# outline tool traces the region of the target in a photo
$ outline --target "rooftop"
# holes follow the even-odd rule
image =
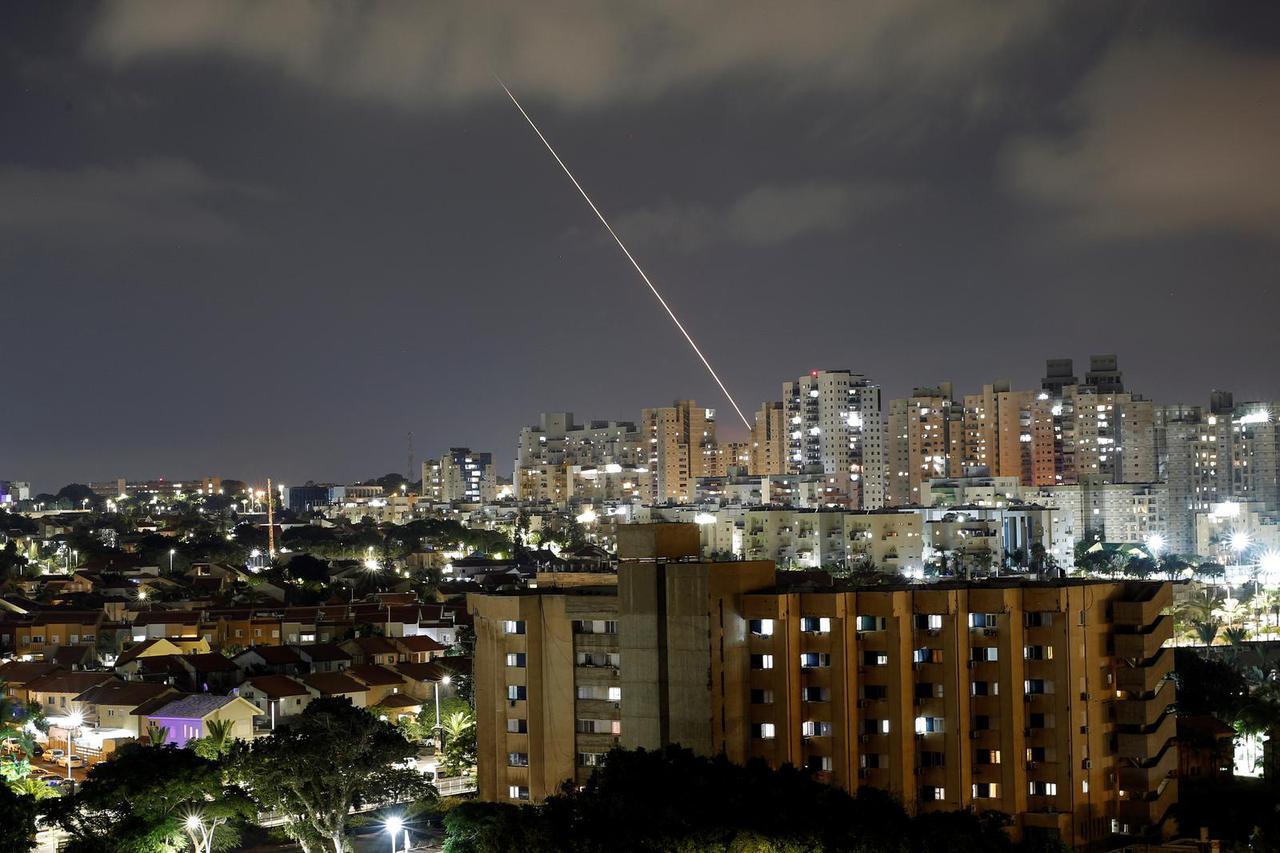
[[[235,701],[239,697],[204,693],[188,695],[168,702],[148,715],[154,717],[187,719],[201,719],[213,712]]]

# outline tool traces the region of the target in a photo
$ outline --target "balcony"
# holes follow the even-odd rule
[[[1113,606],[1113,622],[1117,625],[1142,628],[1151,625],[1161,612],[1172,605],[1172,586],[1165,584],[1152,584],[1148,593],[1149,597],[1145,600],[1116,602]]]
[[[1119,801],[1119,814],[1122,821],[1144,827],[1156,826],[1163,821],[1170,808],[1177,800],[1177,779],[1171,778],[1164,782],[1160,790],[1150,798],[1135,793]]]
[[[1117,656],[1134,660],[1147,660],[1153,657],[1172,636],[1172,617],[1162,616],[1155,621],[1150,630],[1144,633],[1115,634],[1115,652]]]
[[[1157,791],[1165,780],[1176,773],[1178,766],[1178,751],[1176,743],[1169,743],[1154,763],[1147,767],[1121,766],[1118,771],[1118,781],[1120,789],[1136,794],[1149,791]]]
[[[1128,699],[1115,701],[1116,718],[1115,722],[1122,725],[1147,728],[1158,723],[1161,716],[1168,711],[1169,707],[1175,698],[1175,689],[1171,681],[1165,681],[1158,686],[1156,695],[1149,699]]]
[[[1174,651],[1163,647],[1148,664],[1140,666],[1132,666],[1118,665],[1116,687],[1126,693],[1142,695],[1155,691],[1163,681],[1167,679],[1173,668]]]
[[[1176,715],[1167,713],[1155,728],[1144,732],[1122,732],[1117,734],[1117,755],[1141,763],[1145,762],[1161,753],[1165,746],[1176,734]]]
[[[617,634],[601,633],[577,633],[573,635],[575,649],[580,649],[584,651],[617,651],[620,645]]]

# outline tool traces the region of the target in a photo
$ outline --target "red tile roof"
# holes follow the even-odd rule
[[[262,675],[248,679],[243,683],[272,699],[294,696],[303,696],[308,695],[307,689],[293,679],[285,676],[275,675]]]
[[[312,673],[312,674],[300,676],[298,680],[323,696],[341,695],[368,692],[365,685],[340,673]]]

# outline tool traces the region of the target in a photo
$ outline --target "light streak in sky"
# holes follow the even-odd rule
[[[496,80],[585,200],[605,228],[638,273],[697,355],[745,425],[751,430],[750,423],[706,357],[666,301],[585,190],[511,91],[501,79],[495,75]]]

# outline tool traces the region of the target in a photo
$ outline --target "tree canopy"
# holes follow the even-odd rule
[[[239,743],[232,760],[235,775],[263,810],[280,813],[285,819],[284,831],[308,853],[321,850],[344,853],[345,834],[351,809],[370,803],[411,801],[432,795],[433,791],[422,774],[402,766],[417,750],[393,725],[353,706],[348,699],[322,698],[312,702],[291,724],[249,744]]]
[[[951,812],[911,817],[885,792],[864,787],[855,795],[814,780],[810,774],[787,766],[776,771],[757,759],[741,767],[724,757],[702,758],[683,748],[671,747],[663,751],[611,751],[580,792],[569,785],[540,808],[473,802],[462,804],[446,814],[446,853],[499,853],[503,851],[570,851],[574,853],[663,850],[715,853],[735,851],[776,851],[780,853],[817,853],[822,850],[867,853],[1009,853],[1016,849],[1002,829],[1009,819],[997,813]]]
[[[77,793],[48,802],[48,815],[70,835],[66,853],[168,853],[185,845],[185,821],[194,814],[209,822],[249,818],[253,813],[249,801],[237,788],[224,784],[224,766],[219,762],[202,757],[191,750],[135,742],[120,748],[110,760],[94,765]],[[235,834],[225,824],[221,831],[228,842]]]

